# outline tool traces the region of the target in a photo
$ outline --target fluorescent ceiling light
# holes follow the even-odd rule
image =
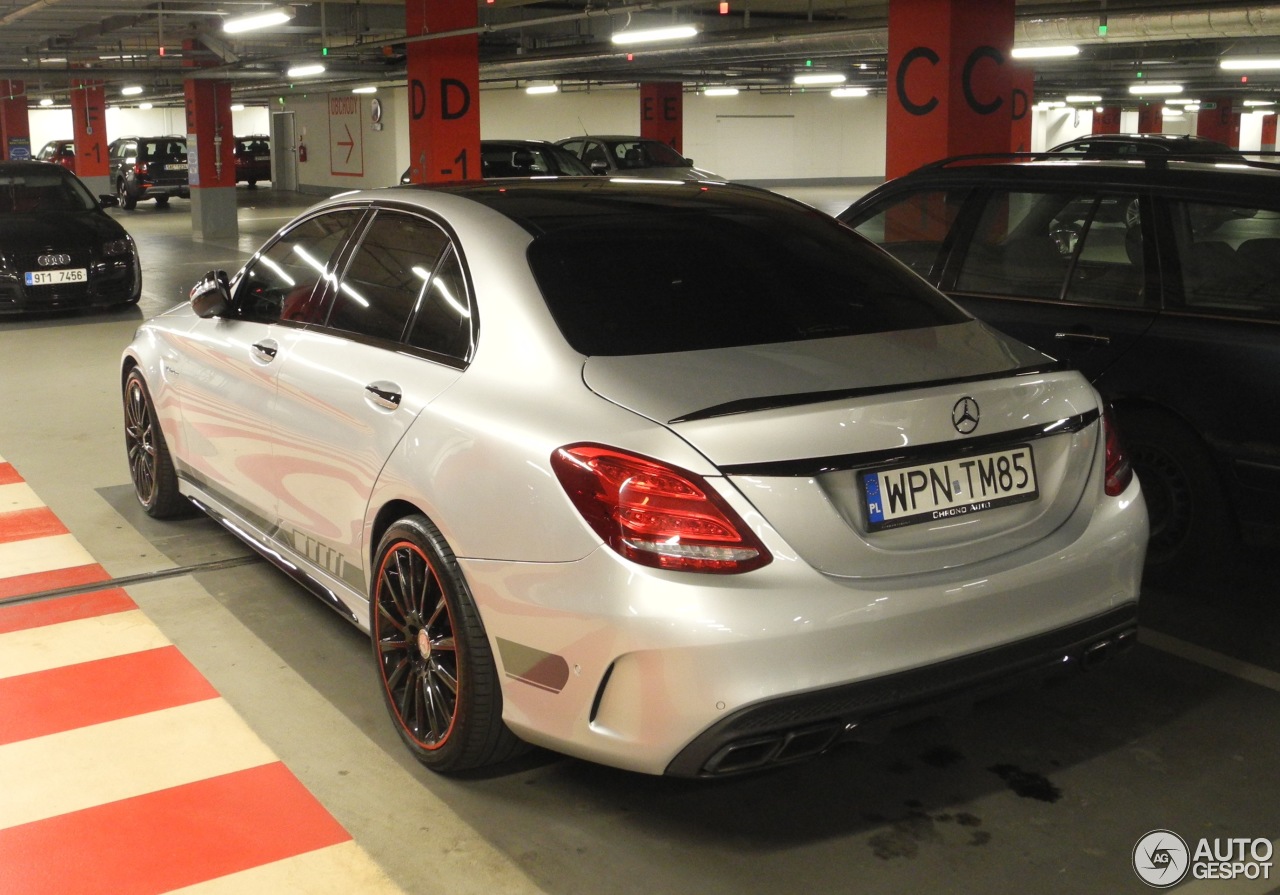
[[[126,86],[121,89],[121,94],[125,96],[135,96],[143,93],[143,87],[139,86]]]
[[[1067,103],[1097,103],[1102,101],[1103,97],[1099,95],[1069,95],[1064,98]]]
[[[683,25],[658,28],[629,30],[615,33],[612,37],[612,43],[620,45],[627,45],[641,43],[692,38],[698,34],[698,29],[691,25]]]
[[[254,13],[228,18],[223,21],[223,30],[227,33],[238,33],[265,28],[282,24],[291,20],[294,15],[292,7],[277,7],[267,9]]]
[[[1060,46],[1014,47],[1011,52],[1012,57],[1016,59],[1057,58],[1077,56],[1081,48],[1073,45],[1063,45]]]
[[[144,102],[139,104],[138,108],[141,110],[149,110],[153,108],[153,104],[148,102]]]
[[[351,92],[354,94],[373,94],[377,92],[377,86],[364,86],[362,87],[353,88]]]
[[[54,105],[54,100],[51,98],[45,97],[47,98],[42,98],[39,102],[39,106],[46,107]]]
[[[311,76],[320,74],[326,71],[325,65],[316,63],[300,65],[289,68],[286,73],[287,77],[294,78]]]
[[[234,112],[239,111],[243,111],[245,107],[243,104],[232,104],[229,109]]]
[[[807,73],[794,75],[794,83],[797,85],[807,85],[836,84],[843,83],[846,79],[845,74],[835,73]]]
[[[1184,114],[1183,110],[1175,108],[1164,108],[1160,111],[1163,117],[1182,117]]]
[[[1247,107],[1266,107],[1275,105],[1275,101],[1255,100],[1247,100],[1242,104]]]
[[[1221,59],[1220,67],[1225,70],[1263,70],[1280,69],[1280,58],[1266,57],[1237,57]]]
[[[705,88],[703,92],[705,96],[733,96],[738,95],[739,89],[735,87],[709,87]]]
[[[869,90],[866,88],[851,87],[847,88],[836,88],[831,90],[831,96],[837,98],[861,97],[865,97],[869,95]]]
[[[1138,95],[1153,94],[1177,94],[1183,91],[1183,85],[1177,84],[1140,83],[1132,85],[1128,88],[1130,94]]]
[[[534,83],[528,85],[525,90],[526,94],[533,95],[553,94],[558,92],[558,86],[553,83]]]
[[[1165,101],[1167,105],[1181,105],[1185,106],[1187,105],[1198,104],[1199,100],[1191,98],[1171,98]]]

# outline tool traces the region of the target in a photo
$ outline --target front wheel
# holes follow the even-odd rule
[[[500,762],[518,754],[523,745],[502,722],[502,698],[494,659],[476,607],[453,554],[437,528],[422,515],[404,518],[391,526],[380,541],[376,557],[370,621],[372,644],[382,693],[400,737],[422,764],[438,772],[457,772]]]
[[[135,367],[127,376],[124,389],[124,419],[125,439],[130,472],[136,498],[146,513],[155,518],[167,518],[183,515],[191,511],[191,505],[179,491],[177,478],[169,452],[155,413],[152,400],[141,371]]]

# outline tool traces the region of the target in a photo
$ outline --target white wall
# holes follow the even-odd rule
[[[784,95],[740,94],[734,97],[708,97],[686,93],[684,100],[683,151],[701,167],[731,179],[882,178],[885,165],[885,102],[883,97],[835,99],[824,91]],[[299,185],[327,190],[394,185],[409,164],[407,95],[404,88],[381,89],[377,95],[382,104],[382,131],[373,131],[368,96],[361,97],[360,136],[364,162],[362,178],[332,174],[328,95],[289,96],[283,109],[295,112],[301,140],[307,147],[308,162],[299,164]],[[517,90],[483,90],[480,99],[482,137],[556,140],[583,133],[639,133],[640,93],[635,87],[532,96]]]
[[[148,110],[109,106],[106,112],[106,138],[108,142],[122,136],[136,135],[186,134],[185,111],[182,107],[157,108]],[[71,109],[44,109],[36,108],[29,111],[32,152],[37,152],[46,142],[56,139],[70,139],[74,136]],[[232,113],[235,136],[268,133],[268,113],[265,107],[249,107]]]

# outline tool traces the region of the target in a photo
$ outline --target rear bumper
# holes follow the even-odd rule
[[[667,775],[683,777],[714,777],[750,771],[812,757],[840,740],[879,739],[877,728],[938,713],[954,700],[968,701],[1027,680],[1044,679],[1089,668],[1136,643],[1137,605],[1132,603],[1085,621],[1039,636],[943,662],[874,679],[770,700],[739,710],[710,727],[684,748],[666,768]]]

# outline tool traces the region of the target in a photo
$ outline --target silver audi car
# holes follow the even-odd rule
[[[399,736],[425,765],[446,773],[501,762],[531,744],[638,772],[694,777],[732,774],[797,760],[1011,681],[1093,665],[1132,642],[1148,526],[1143,499],[1104,407],[1086,379],[970,317],[890,257],[823,213],[768,192],[724,184],[579,178],[346,193],[319,204],[285,226],[235,275],[211,271],[185,304],[144,323],[124,353],[121,373],[128,462],[140,505],[159,518],[198,506],[370,633],[374,669]]]

